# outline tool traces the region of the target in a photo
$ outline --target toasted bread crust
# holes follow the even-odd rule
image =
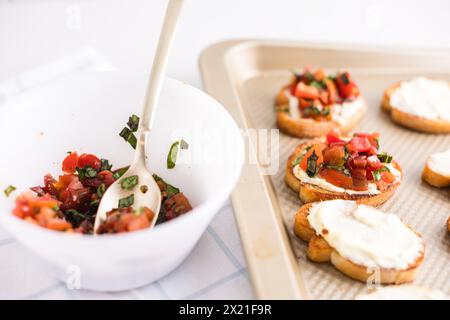
[[[307,255],[309,259],[315,262],[330,262],[340,271],[351,278],[364,282],[368,281],[373,275],[373,271],[369,269],[365,266],[359,265],[342,256],[328,244],[324,238],[315,234],[315,231],[310,226],[307,218],[310,210],[314,203],[309,203],[302,206],[295,215],[294,228],[294,233],[301,239],[308,242],[308,246]],[[400,284],[410,282],[414,280],[421,264],[424,258],[424,252],[422,251],[421,255],[407,268],[403,270],[381,268],[378,275],[379,279],[382,284]]]
[[[315,142],[317,140],[310,140],[299,145],[288,159],[286,167],[285,181],[291,189],[299,193],[299,197],[303,204],[312,202],[337,199],[354,200],[359,203],[377,207],[387,201],[394,193],[397,188],[400,184],[400,181],[393,183],[388,186],[387,190],[375,195],[361,194],[352,194],[337,192],[332,192],[311,184],[302,182],[294,175],[292,163],[298,156],[302,154],[304,149]],[[394,160],[393,163],[402,172],[401,167]]]
[[[395,83],[387,88],[384,92],[383,98],[381,104],[381,108],[386,111],[389,112],[392,120],[393,121],[405,127],[418,131],[428,133],[450,133],[450,121],[445,120],[441,119],[436,119],[432,120],[417,116],[400,110],[392,106],[390,102],[391,97],[393,93],[400,85],[400,83]]]
[[[449,218],[447,220],[447,230],[450,234],[450,215]]]
[[[311,137],[309,138],[325,136],[330,131],[334,129],[339,129],[341,133],[345,133],[354,128],[362,118],[367,109],[367,105],[364,100],[364,107],[347,119],[345,125],[340,125],[339,123],[332,121],[318,121],[308,118],[302,118],[298,119],[292,118],[288,112],[280,110],[280,107],[289,105],[289,101],[284,94],[284,90],[282,89],[277,96],[275,101],[276,109],[276,122],[279,129],[286,134],[297,137]]]
[[[422,175],[422,179],[429,184],[435,187],[440,187],[438,188],[446,187],[450,186],[450,177],[446,176],[443,175],[434,171],[429,167],[428,163],[426,163],[423,170]]]

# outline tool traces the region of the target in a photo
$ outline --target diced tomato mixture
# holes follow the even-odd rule
[[[112,170],[108,160],[99,158],[91,154],[83,154],[79,155],[75,152],[70,152],[63,161],[62,166],[63,174],[56,178],[49,174],[45,175],[43,186],[31,187],[31,191],[27,191],[18,196],[13,214],[22,219],[49,229],[60,231],[85,233],[89,234],[93,232],[93,225],[100,200],[107,188],[124,174],[127,168]],[[101,233],[112,233],[132,231],[149,227],[155,214],[148,208],[142,208],[136,211],[131,206],[113,210],[108,213],[108,219],[102,224]],[[187,198],[179,190],[155,175],[162,194],[162,204],[157,224],[174,218],[193,209]]]
[[[333,76],[328,74],[322,69],[318,69],[314,71],[307,66],[302,73],[294,73],[291,83],[280,90],[280,96],[284,96],[284,91],[288,88],[291,94],[298,98],[299,104],[299,110],[302,116],[308,118],[312,118],[319,121],[327,121],[331,120],[332,114],[332,109],[334,104],[340,104],[346,101],[351,101],[355,99],[359,96],[360,92],[358,88],[348,72],[340,72]]]
[[[325,142],[318,142],[308,147],[306,152],[299,162],[300,168],[303,170],[311,177],[317,176],[338,187],[346,189],[361,191],[368,190],[369,183],[375,183],[378,189],[382,191],[386,190],[397,178],[390,170],[387,164],[392,162],[392,157],[386,153],[380,151],[379,140],[379,133],[355,133],[352,138],[346,140],[341,138],[337,131],[333,131],[327,134]],[[399,169],[394,161],[393,166]]]
[[[136,211],[131,207],[125,207],[127,208],[115,209],[110,211],[106,213],[107,217],[105,221],[103,221],[99,227],[98,232],[99,234],[112,233],[118,233],[129,232],[147,228],[150,227],[155,215],[153,211],[146,207],[144,207]]]

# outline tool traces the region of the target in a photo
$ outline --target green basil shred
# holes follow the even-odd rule
[[[4,195],[5,193],[6,197],[9,197],[10,194],[16,190],[16,187],[15,187],[11,185],[9,185],[4,191]]]
[[[104,194],[106,189],[106,186],[103,182],[97,189],[97,194],[100,199]]]
[[[134,194],[131,194],[130,196],[120,199],[118,203],[118,207],[119,209],[128,207],[133,205],[134,203]]]
[[[309,156],[307,160],[307,164],[306,173],[307,173],[309,177],[314,177],[318,171],[317,164],[318,157],[314,150],[310,156]]]
[[[120,133],[119,134],[122,138],[130,144],[134,149],[136,148],[137,140],[136,135],[135,137],[134,132],[137,132],[139,125],[139,118],[138,116],[133,114],[133,115],[129,117],[129,119],[127,123],[127,127],[124,127]]]
[[[377,155],[377,156],[382,163],[390,163],[392,161],[393,157],[385,152],[383,152]]]
[[[139,179],[138,175],[134,175],[122,179],[120,182],[121,186],[122,189],[127,190],[131,190],[139,183]]]
[[[117,180],[123,176],[129,168],[129,166],[125,166],[127,167],[120,168],[114,171],[113,176],[114,179]]]
[[[174,168],[176,163],[178,152],[178,150],[180,142],[178,141],[177,141],[172,144],[167,157],[167,168],[170,169]]]

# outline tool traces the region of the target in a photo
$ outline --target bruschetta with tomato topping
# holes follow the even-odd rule
[[[381,150],[379,142],[380,134],[356,133],[351,138],[343,138],[336,131],[332,131],[323,139],[314,139],[300,144],[287,160],[285,180],[289,187],[299,193],[300,200],[304,203],[334,199],[356,200],[360,203],[376,206],[380,205],[390,198],[402,180],[402,169],[392,156]]]
[[[393,84],[385,90],[381,104],[382,109],[389,113],[393,122],[408,128],[418,131],[429,133],[450,133],[450,83],[444,81],[434,80],[423,77],[417,77],[407,81],[399,82]]]
[[[338,129],[342,132],[346,132],[353,128],[360,120],[364,114],[367,108],[367,104],[363,98],[360,91],[348,72],[339,72],[335,75],[329,75],[322,68],[315,71],[306,68],[302,73],[294,72],[291,82],[282,88],[275,99],[277,124],[280,130],[287,134],[298,137],[319,137],[323,136],[332,129]]]

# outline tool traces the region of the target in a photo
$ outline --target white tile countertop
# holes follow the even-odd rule
[[[198,54],[209,44],[229,38],[258,38],[417,46],[450,48],[450,38],[445,34],[450,28],[450,2],[442,0],[415,1],[357,0],[328,1],[270,0],[186,0],[169,65],[168,75],[198,87],[202,87],[197,64]],[[0,82],[13,78],[18,74],[73,54],[83,48],[90,48],[97,52],[116,68],[128,71],[149,72],[166,3],[164,0],[0,0]],[[103,293],[71,290],[47,274],[37,260],[5,232],[0,229],[0,298],[59,299],[244,299],[253,297],[231,205],[227,203],[217,215],[189,257],[173,272],[154,284],[134,290],[116,293]]]

